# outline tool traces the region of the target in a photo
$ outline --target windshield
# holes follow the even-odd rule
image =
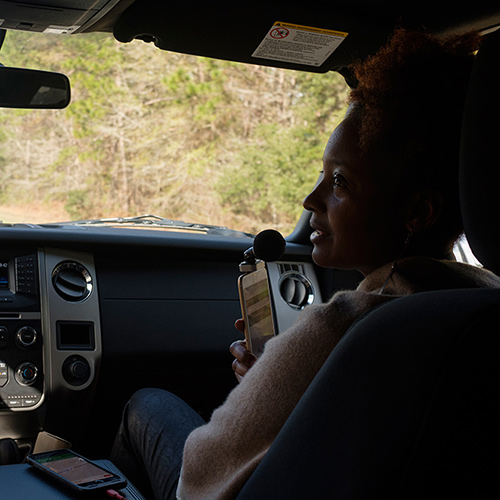
[[[151,214],[165,218],[227,227],[254,234],[265,227],[273,227],[287,233],[293,229],[302,211],[301,202],[317,180],[324,146],[329,135],[345,111],[346,84],[338,73],[312,74],[215,60],[162,51],[141,41],[121,45],[107,34],[65,36],[9,31],[0,54],[3,65],[63,72],[71,79],[73,101],[65,110],[23,110],[1,109],[0,146],[0,219],[4,222],[46,222],[132,216]]]

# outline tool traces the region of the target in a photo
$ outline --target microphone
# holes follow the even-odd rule
[[[255,265],[256,260],[268,261],[269,262],[278,260],[283,254],[285,250],[286,242],[282,235],[278,231],[271,229],[260,231],[255,237],[253,246],[248,249],[244,252],[244,262],[239,265]]]

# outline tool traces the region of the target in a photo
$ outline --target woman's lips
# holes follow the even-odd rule
[[[315,244],[319,243],[330,236],[330,234],[323,231],[319,229],[315,229],[311,234],[310,239],[313,244]]]

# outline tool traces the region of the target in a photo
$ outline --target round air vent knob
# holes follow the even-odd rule
[[[294,272],[288,272],[281,277],[280,286],[280,295],[287,304],[294,309],[302,310],[306,306],[312,304],[314,300],[314,291],[311,282],[302,274]]]
[[[70,261],[61,262],[53,271],[52,276],[52,281],[55,291],[65,300],[71,302],[79,302],[85,300],[91,294],[93,286],[92,278],[88,270],[82,265],[76,262]]]

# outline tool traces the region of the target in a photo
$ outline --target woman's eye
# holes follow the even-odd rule
[[[333,183],[334,187],[340,187],[344,185],[344,180],[342,176],[340,174],[336,173],[333,176]]]

